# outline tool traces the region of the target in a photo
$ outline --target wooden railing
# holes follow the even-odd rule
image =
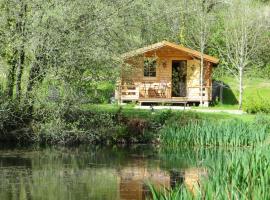
[[[137,100],[139,99],[164,98],[164,99],[171,98],[171,85],[169,84],[163,83],[159,83],[145,82],[143,83],[131,85],[124,85],[118,86],[116,98],[118,98],[119,94],[121,94],[121,100]],[[187,87],[187,97],[186,95],[187,100],[192,100],[196,101],[200,100],[201,93],[200,90],[201,90],[200,86],[194,86],[190,87]],[[207,86],[205,86],[204,85],[202,95],[203,93],[203,100],[210,100],[212,95],[211,92],[211,87]]]
[[[124,100],[134,100],[139,99],[139,87],[135,85],[122,85],[121,87],[120,85],[120,90],[119,90],[121,95],[121,99]]]
[[[194,99],[200,99],[201,95],[201,87],[199,86],[191,86],[193,87],[188,87],[188,91],[187,95],[191,100]],[[211,92],[211,87],[209,86],[203,86],[202,97],[203,95],[203,100],[210,100],[212,95],[211,93],[212,91]]]
[[[170,84],[169,84],[165,82],[156,83],[150,82],[145,82],[141,83],[139,87],[140,87],[140,98],[170,98],[171,94],[170,96],[171,89]]]

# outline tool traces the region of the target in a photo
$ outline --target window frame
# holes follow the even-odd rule
[[[144,58],[143,67],[143,77],[146,78],[156,78],[157,76],[157,72],[158,62],[157,58],[153,58],[149,57],[150,58]]]

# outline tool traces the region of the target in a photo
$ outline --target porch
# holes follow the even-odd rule
[[[186,92],[186,96],[176,97],[172,97],[172,92],[171,83],[161,82],[160,83],[154,82],[141,82],[137,83],[128,85],[125,84],[117,86],[115,97],[119,102],[123,102],[134,101],[141,103],[177,103],[200,102],[201,97],[200,96],[200,86],[185,87]],[[211,86],[203,86],[203,101],[208,103],[211,99]]]

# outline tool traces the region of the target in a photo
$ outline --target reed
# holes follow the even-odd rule
[[[153,200],[172,200],[185,199],[189,200],[194,199],[263,199],[270,199],[270,160],[269,156],[270,150],[269,148],[258,148],[251,151],[233,155],[222,160],[216,160],[214,165],[208,167],[209,176],[201,180],[200,187],[197,188],[195,193],[190,192],[184,185],[169,190],[159,191],[150,187],[150,190],[152,194]]]
[[[159,190],[154,187],[150,184],[149,183],[149,187],[151,194],[151,198],[148,199],[151,200],[185,200],[192,199],[193,197],[193,195],[189,192],[188,191],[185,187],[181,186],[178,186],[180,187],[172,190],[169,190],[164,188],[163,190]]]
[[[252,146],[264,143],[268,135],[268,129],[266,124],[249,123],[238,120],[220,121],[207,121],[203,120],[205,121],[190,122],[185,125],[173,125],[166,127],[162,130],[160,135],[161,139],[161,143],[167,146],[177,147],[178,146],[189,146],[187,147],[196,146],[228,146],[230,147],[235,146],[239,147],[244,146]]]

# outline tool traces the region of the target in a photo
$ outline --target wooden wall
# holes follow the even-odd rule
[[[188,97],[191,96],[195,99],[199,97],[198,91],[200,84],[200,60],[190,56],[184,52],[179,51],[168,47],[163,47],[159,49],[154,51],[148,52],[143,55],[134,57],[125,61],[130,66],[122,70],[122,84],[126,84],[130,83],[138,85],[144,82],[159,83],[164,82],[171,86],[172,72],[172,60],[187,60],[187,88],[189,88],[187,92]],[[157,66],[156,77],[144,77],[144,57],[157,57]],[[205,84],[207,86],[211,86],[212,79],[211,81],[212,66],[210,62],[205,62],[204,74]],[[169,97],[171,97],[171,92],[168,92]]]

